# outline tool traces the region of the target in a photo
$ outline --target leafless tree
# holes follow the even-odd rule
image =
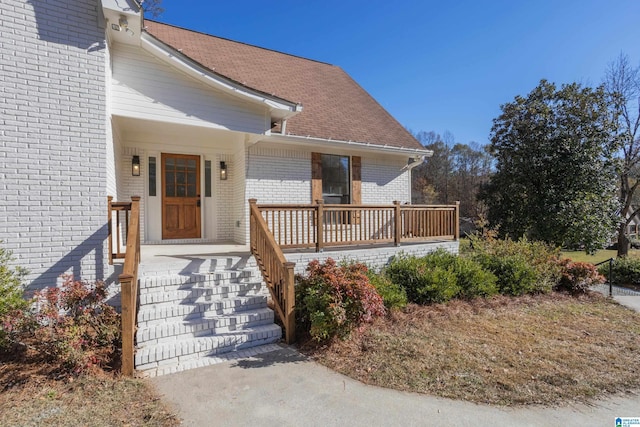
[[[160,16],[165,10],[162,6],[162,0],[141,0],[140,3],[145,13],[154,17]]]
[[[617,119],[622,155],[619,178],[619,200],[621,205],[620,218],[618,229],[618,256],[623,256],[628,253],[629,241],[626,231],[628,225],[636,214],[640,213],[640,206],[634,205],[633,201],[640,183],[640,136],[638,132],[640,124],[640,67],[632,66],[627,55],[621,54],[616,60],[610,63],[606,71],[604,82],[605,87],[610,98],[612,113]]]

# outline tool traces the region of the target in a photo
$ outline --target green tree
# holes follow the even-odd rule
[[[500,234],[514,238],[526,237],[570,248],[582,247],[589,252],[602,248],[611,239],[617,223],[616,216],[619,205],[617,196],[616,177],[618,141],[615,121],[610,112],[604,87],[594,89],[576,84],[564,85],[559,89],[553,84],[544,80],[525,98],[518,96],[511,102],[501,106],[502,114],[493,121],[490,150],[496,161],[496,172],[481,192],[481,198],[487,203],[489,223],[499,227]]]

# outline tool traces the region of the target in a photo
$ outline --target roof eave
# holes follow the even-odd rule
[[[317,137],[275,134],[273,134],[260,138],[260,141],[267,141],[276,143],[291,144],[311,144],[315,147],[324,148],[336,148],[349,150],[382,153],[407,157],[430,157],[434,154],[432,150],[384,145],[363,142],[326,139]]]
[[[142,49],[164,62],[176,68],[207,85],[236,97],[240,98],[248,102],[268,108],[273,118],[280,120],[290,118],[302,111],[302,105],[288,100],[264,93],[258,90],[250,88],[215,72],[154,37],[144,31],[141,35],[141,45]]]

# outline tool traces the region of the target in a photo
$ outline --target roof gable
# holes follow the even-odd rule
[[[152,21],[145,21],[146,31],[151,35],[211,70],[249,87],[288,100],[301,103],[304,108],[302,112],[288,120],[286,133],[294,135],[410,148],[423,148],[407,130],[402,126],[340,67],[221,38]]]

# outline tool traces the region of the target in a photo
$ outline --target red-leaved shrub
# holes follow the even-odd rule
[[[68,276],[61,288],[54,287],[45,289],[36,293],[37,308],[34,314],[36,322],[33,323],[34,346],[62,364],[63,369],[75,374],[96,367],[104,368],[111,364],[119,347],[120,337],[120,317],[114,308],[105,303],[106,293],[104,282],[90,283],[73,279],[72,275]]]
[[[333,259],[328,258],[324,265],[316,260],[310,262],[307,267],[307,274],[303,276],[297,275],[296,298],[296,310],[299,323],[303,328],[307,328],[312,338],[319,341],[325,340],[335,336],[344,337],[354,328],[365,322],[370,322],[377,316],[385,316],[385,309],[382,297],[378,293],[367,277],[367,268],[364,264],[356,263],[337,265]]]
[[[559,260],[559,263],[562,267],[562,273],[556,289],[559,290],[563,290],[575,294],[586,293],[591,286],[602,283],[606,280],[598,271],[597,267],[590,263],[584,262],[574,262],[567,259]]]

